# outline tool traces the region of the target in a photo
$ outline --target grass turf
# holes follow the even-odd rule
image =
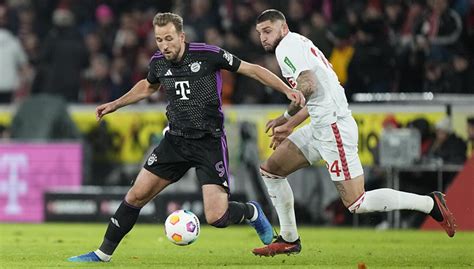
[[[72,263],[65,260],[69,257],[96,249],[102,239],[107,224],[0,224],[0,268],[193,268],[352,268],[358,268],[358,264],[364,262],[368,268],[474,268],[474,232],[458,232],[454,238],[448,238],[446,234],[439,231],[430,232],[409,230],[379,231],[367,229],[353,229],[306,227],[299,228],[303,249],[300,255],[267,257],[256,257],[251,254],[251,248],[262,246],[252,228],[245,226],[236,226],[225,229],[218,229],[208,226],[202,226],[201,234],[197,241],[189,246],[182,247],[173,245],[165,238],[162,226],[138,224],[122,242],[110,263]]]

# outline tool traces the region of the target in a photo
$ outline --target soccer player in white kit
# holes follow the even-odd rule
[[[270,9],[265,11],[257,18],[256,27],[262,45],[267,52],[275,52],[282,74],[292,87],[302,92],[308,102],[302,110],[292,103],[281,117],[267,122],[267,131],[271,130],[272,141],[270,146],[276,151],[261,166],[260,171],[273,204],[277,212],[280,224],[280,234],[274,242],[264,247],[254,249],[253,254],[263,256],[297,253],[301,252],[301,244],[297,230],[294,209],[294,196],[286,178],[291,173],[316,161],[323,159],[344,204],[351,213],[383,212],[402,209],[419,211],[428,214],[438,221],[451,238],[455,234],[455,219],[448,209],[442,192],[433,192],[427,195],[420,195],[384,188],[365,192],[364,186],[364,174],[358,154],[358,127],[349,109],[345,94],[331,65],[318,48],[307,38],[299,34],[289,31],[284,15],[278,10]],[[293,129],[308,118],[312,121],[292,133]]]

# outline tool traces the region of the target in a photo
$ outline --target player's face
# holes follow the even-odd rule
[[[155,35],[155,39],[159,50],[163,53],[166,59],[170,61],[179,61],[183,53],[184,49],[184,32],[178,33],[173,23],[169,23],[164,26],[155,26],[154,31]]]
[[[285,25],[286,25],[283,21],[279,20],[272,22],[269,20],[257,24],[256,29],[259,35],[261,43],[264,49],[268,52],[274,52],[277,46],[283,37],[286,29]]]

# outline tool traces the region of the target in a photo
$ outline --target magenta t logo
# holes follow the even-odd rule
[[[22,209],[19,203],[19,196],[27,193],[27,189],[28,187],[26,182],[19,178],[19,173],[20,169],[28,170],[28,160],[26,154],[4,154],[0,156],[0,195],[7,195],[7,204],[3,210],[6,215],[16,215],[21,213]]]

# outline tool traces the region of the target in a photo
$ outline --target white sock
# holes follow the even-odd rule
[[[424,195],[419,195],[411,193],[393,190],[393,189],[383,188],[366,192],[362,201],[358,201],[360,205],[357,208],[357,202],[349,208],[350,211],[352,207],[355,213],[382,212],[397,210],[414,210],[426,213],[426,214],[430,213],[434,205],[434,201],[431,197]]]
[[[98,249],[95,251],[94,252],[102,261],[106,262],[110,261],[110,260],[112,256],[110,255],[108,255],[103,252],[99,249]]]
[[[269,195],[278,215],[280,226],[280,233],[284,240],[288,242],[292,242],[296,241],[299,237],[297,230],[295,214],[294,209],[294,198],[292,190],[286,178],[277,178],[279,179],[272,178],[262,175],[263,180],[267,188]]]

